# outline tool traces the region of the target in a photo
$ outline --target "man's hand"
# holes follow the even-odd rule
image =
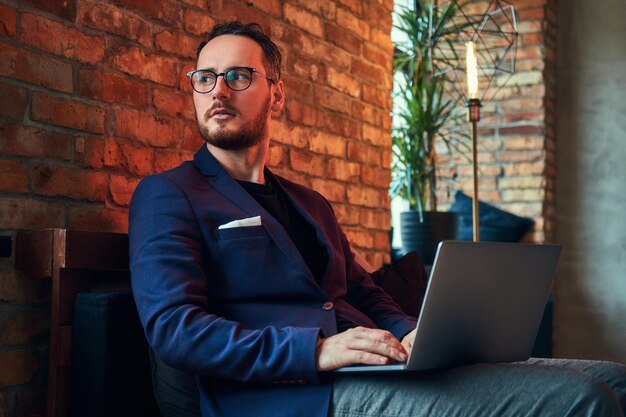
[[[414,338],[415,340],[416,329],[415,329],[404,336],[401,343],[404,348],[409,355],[411,351],[413,346]]]
[[[383,365],[392,361],[405,362],[408,356],[404,346],[390,332],[378,329],[373,329],[361,327],[357,327],[327,338],[318,340],[316,349],[317,371],[327,371],[354,364]]]

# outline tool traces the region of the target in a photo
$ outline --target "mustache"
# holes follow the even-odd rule
[[[207,110],[204,115],[204,119],[205,121],[209,119],[210,119],[211,115],[212,112],[217,109],[222,109],[227,111],[236,115],[240,112],[234,107],[225,102],[216,102],[208,109]]]

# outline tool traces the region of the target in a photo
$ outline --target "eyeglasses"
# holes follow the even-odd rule
[[[199,70],[188,72],[187,75],[190,79],[192,87],[196,92],[203,94],[211,92],[216,86],[218,77],[222,76],[227,87],[235,91],[240,91],[245,90],[251,86],[253,73],[256,73],[266,78],[275,84],[275,80],[259,72],[255,68],[245,67],[233,67],[222,73],[217,73],[210,70]]]

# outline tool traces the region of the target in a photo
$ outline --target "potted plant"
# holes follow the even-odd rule
[[[451,23],[459,8],[475,1],[469,0],[461,4],[454,2],[442,9],[426,0],[416,0],[414,10],[404,8],[396,14],[397,21],[394,26],[406,40],[395,43],[394,67],[395,90],[392,135],[392,180],[390,186],[390,196],[400,197],[408,202],[409,210],[400,214],[400,222],[403,252],[418,251],[426,264],[431,264],[439,241],[455,237],[458,221],[456,213],[437,211],[437,187],[439,158],[438,149],[447,148],[449,154],[458,151],[467,155],[467,133],[463,133],[457,129],[460,120],[456,102],[445,91],[445,77],[435,77],[430,45],[433,38],[445,35],[447,30],[460,30]]]

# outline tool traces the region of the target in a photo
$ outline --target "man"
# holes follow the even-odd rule
[[[530,390],[524,402],[487,407],[489,398],[478,401],[467,395],[512,395],[502,384],[524,384],[530,365],[521,371],[492,367],[475,371],[455,370],[414,377],[331,377],[323,372],[352,364],[380,364],[406,360],[416,321],[404,314],[357,263],[327,201],[320,194],[272,174],[265,165],[269,150],[271,113],[282,110],[285,98],[280,73],[280,52],[257,26],[233,22],[216,26],[198,49],[197,70],[189,73],[199,129],[206,143],[191,162],[143,180],[134,194],[130,212],[131,274],[137,307],[150,345],[164,363],[196,374],[202,416],[311,416],[344,415],[415,415],[432,410],[439,415],[450,414],[465,401],[461,410],[510,414],[536,406],[537,401],[571,401],[573,409],[599,415],[622,415],[610,386],[578,371],[557,372],[541,367],[533,371],[545,381]],[[586,387],[593,399],[566,393],[572,382]],[[622,372],[613,369],[609,379]]]

